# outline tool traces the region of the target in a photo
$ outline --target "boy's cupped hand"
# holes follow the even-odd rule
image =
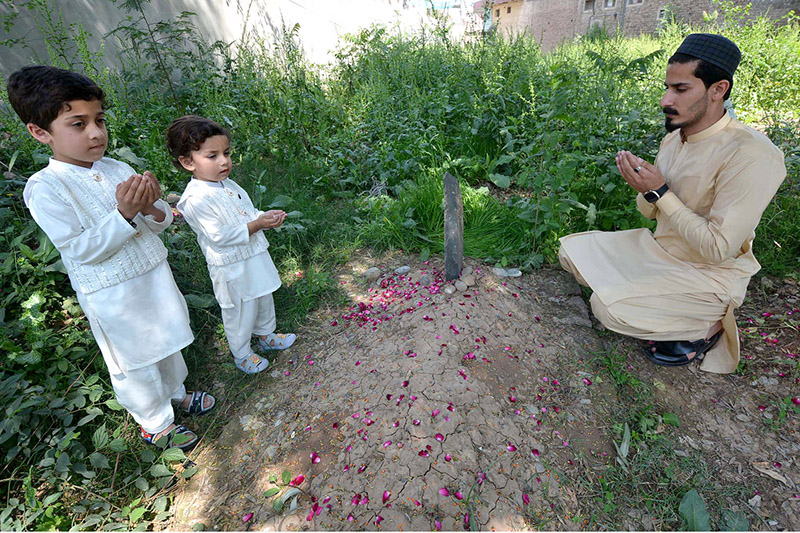
[[[118,185],[116,189],[116,197],[118,209],[125,219],[132,219],[140,212],[155,201],[153,198],[154,190],[150,180],[146,177],[139,174],[131,176],[126,180]]]
[[[286,217],[286,213],[281,210],[271,210],[265,212],[258,217],[261,223],[263,229],[270,229],[279,227],[282,224]]]

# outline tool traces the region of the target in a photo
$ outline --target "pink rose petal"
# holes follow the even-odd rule
[[[391,492],[387,490],[386,489],[383,493],[382,498],[382,503],[385,504],[389,498],[391,494]]]
[[[449,490],[445,487],[439,489],[439,494],[446,497],[450,495],[450,494]]]
[[[509,451],[513,452],[517,450],[516,446],[513,443],[509,442],[507,448]]]
[[[454,497],[458,500],[462,500],[463,498],[463,494],[459,491],[458,491],[454,493]]]
[[[434,524],[435,526],[435,530],[437,531],[441,531],[442,529],[442,524],[439,520],[435,520]]]
[[[523,493],[522,495],[522,499],[525,505],[529,505],[530,503],[530,499],[528,494],[527,493]]]
[[[439,433],[437,433],[434,438],[438,441],[441,442],[443,442],[444,438],[443,434]]]
[[[290,485],[294,486],[298,486],[303,483],[305,479],[304,475],[299,475],[295,477],[295,478],[291,480]]]
[[[445,460],[446,462],[450,462],[452,458],[450,454],[449,453],[445,455]]]
[[[251,511],[243,516],[243,522],[245,523],[249,522],[252,518],[254,514]]]

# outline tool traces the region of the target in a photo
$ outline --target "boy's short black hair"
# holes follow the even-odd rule
[[[727,80],[730,85],[723,98],[725,100],[729,99],[733,86],[733,77],[729,74],[719,67],[699,58],[682,53],[675,53],[668,59],[668,64],[685,64],[697,61],[694,73],[694,76],[702,80],[707,91],[712,84],[722,80]]]
[[[27,66],[11,74],[8,79],[7,90],[10,103],[21,120],[27,124],[32,123],[47,130],[68,102],[76,100],[99,100],[105,110],[105,93],[94,81],[82,74],[50,66]]]
[[[173,163],[179,169],[184,169],[179,160],[180,157],[189,157],[192,151],[196,151],[208,138],[216,136],[223,135],[230,139],[229,131],[213,120],[195,115],[185,115],[174,120],[166,131],[166,144]]]

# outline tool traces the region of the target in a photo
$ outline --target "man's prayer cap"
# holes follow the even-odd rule
[[[741,59],[741,53],[738,47],[730,40],[720,35],[712,34],[697,33],[688,35],[679,47],[676,52],[700,59],[718,67],[728,74],[732,77]]]

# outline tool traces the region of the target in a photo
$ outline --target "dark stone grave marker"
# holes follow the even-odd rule
[[[446,280],[450,281],[459,278],[463,264],[463,208],[461,190],[457,179],[448,173],[444,174],[444,243]]]

